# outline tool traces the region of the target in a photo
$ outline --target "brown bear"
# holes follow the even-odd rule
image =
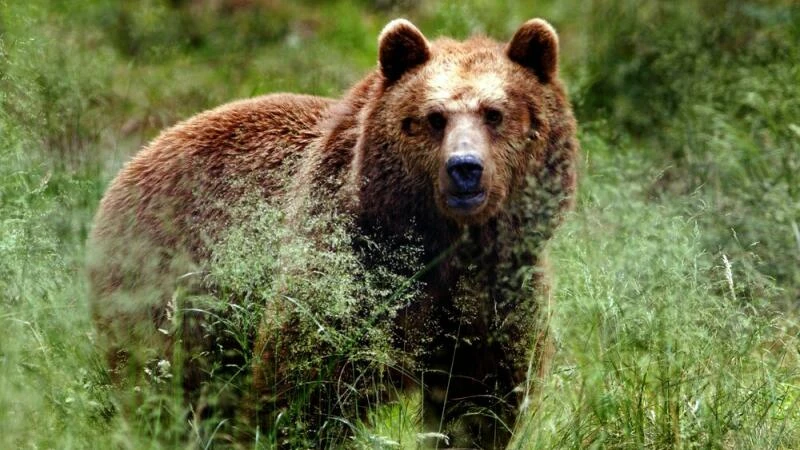
[[[400,347],[422,346],[413,378],[422,385],[424,430],[449,434],[455,447],[503,448],[510,439],[515,422],[548,358],[548,332],[542,306],[549,303],[544,246],[571,204],[576,185],[576,124],[558,72],[558,37],[546,21],[537,18],[524,23],[507,44],[478,36],[462,42],[441,38],[430,41],[411,22],[401,19],[390,22],[379,36],[379,67],[354,86],[340,101],[283,93],[235,102],[196,116],[164,132],[124,167],[102,199],[89,242],[92,314],[114,371],[130,366],[140,367],[147,358],[169,358],[175,335],[167,329],[177,309],[174,303],[176,285],[192,290],[191,274],[201,273],[218,241],[235,222],[228,206],[253,195],[295,211],[285,220],[302,220],[317,209],[298,207],[312,197],[330,209],[352,218],[352,231],[391,247],[413,241],[419,248],[421,291],[394,318],[394,343]],[[188,313],[179,326],[187,358],[209,345]],[[381,257],[361,248],[360,254],[366,266],[381,264]],[[256,359],[256,379],[273,361],[260,353]],[[189,363],[183,376],[191,379],[193,368]]]

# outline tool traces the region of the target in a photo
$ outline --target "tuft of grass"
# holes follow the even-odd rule
[[[277,444],[291,448],[320,445],[335,449],[361,426],[356,420],[364,419],[371,408],[386,404],[397,397],[387,369],[393,367],[408,369],[409,356],[392,347],[392,326],[397,310],[415,298],[418,286],[406,276],[417,271],[418,250],[414,247],[385,250],[385,260],[392,262],[377,269],[365,267],[356,249],[365,248],[375,251],[378,245],[354,235],[348,218],[325,213],[289,226],[277,206],[257,201],[239,211],[241,226],[233,229],[216,248],[208,278],[223,306],[231,305],[230,299],[244,299],[237,307],[247,311],[246,305],[257,305],[256,310],[236,315],[246,321],[246,327],[226,321],[221,330],[240,332],[238,339],[244,349],[244,371],[255,366],[256,408],[260,423],[278,425],[264,431],[266,437]],[[374,435],[362,434],[368,439],[381,439]]]

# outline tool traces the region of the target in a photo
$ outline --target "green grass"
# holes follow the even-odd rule
[[[641,159],[612,157],[585,178],[581,208],[553,244],[554,266],[558,268],[558,284],[553,325],[560,347],[552,379],[544,386],[544,398],[530,425],[523,430],[520,447],[669,447],[793,448],[800,438],[794,425],[800,416],[796,399],[798,394],[796,357],[797,339],[792,333],[793,319],[780,314],[765,314],[763,305],[744,302],[735,295],[745,281],[726,271],[725,255],[711,254],[703,249],[701,218],[710,212],[697,195],[653,204],[641,198],[641,186],[628,180],[647,178]],[[727,260],[734,267],[740,262]]]
[[[337,96],[376,63],[376,36],[385,22],[396,16],[410,17],[426,34],[462,37],[478,31],[505,40],[523,20],[536,15],[552,20],[561,33],[563,69],[580,120],[583,152],[578,206],[549,248],[556,278],[551,323],[558,347],[552,371],[521,421],[512,448],[800,448],[800,368],[797,336],[800,289],[800,49],[800,8],[789,0],[640,2],[611,0],[530,2],[448,1],[268,2],[242,9],[214,9],[215,2],[172,2],[149,0],[136,5],[108,0],[0,2],[0,448],[166,448],[223,445],[226,436],[216,421],[190,421],[182,403],[168,393],[150,396],[154,417],[124,419],[118,412],[116,397],[94,341],[83,270],[84,244],[96,206],[107,184],[128,157],[163,128],[204,109],[237,98],[282,90]],[[353,423],[356,439],[343,441],[360,448],[414,448],[416,396],[377,409],[370,424]],[[331,275],[315,284],[292,281],[312,298],[327,290],[344,301],[359,293],[345,256],[334,256]],[[257,292],[261,287],[234,254],[217,267],[231,290]],[[274,437],[263,430],[256,447],[269,448]]]

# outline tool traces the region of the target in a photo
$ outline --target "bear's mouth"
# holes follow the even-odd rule
[[[486,190],[480,190],[478,191],[473,191],[449,193],[447,197],[447,206],[453,210],[460,213],[469,213],[475,210],[483,204],[486,199]]]

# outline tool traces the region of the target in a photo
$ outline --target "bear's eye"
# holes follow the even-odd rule
[[[440,131],[444,130],[447,124],[447,119],[442,113],[438,112],[435,112],[428,114],[427,119],[432,129],[436,131]]]
[[[495,109],[489,108],[484,111],[484,120],[486,124],[493,127],[497,127],[501,124],[503,120],[503,116],[500,111]]]
[[[409,117],[405,117],[401,122],[401,128],[404,133],[411,136],[411,135],[415,134],[415,120]]]

